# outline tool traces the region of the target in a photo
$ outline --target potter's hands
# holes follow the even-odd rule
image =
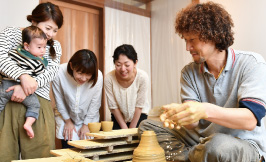
[[[75,125],[73,123],[71,119],[67,119],[66,121],[65,119],[65,124],[63,134],[65,142],[67,140],[65,139],[72,140],[73,135],[73,131],[75,131],[77,134],[76,128],[75,130]]]
[[[15,85],[10,87],[5,91],[8,92],[13,90],[14,91],[11,97],[11,101],[17,102],[21,103],[19,102],[23,102],[26,97],[26,96],[21,86],[22,85]]]
[[[88,126],[84,124],[83,125],[79,130],[78,132],[78,136],[79,136],[81,140],[86,139],[86,133],[90,132]]]
[[[169,119],[168,117],[168,113],[171,109],[178,108],[180,105],[181,104],[173,103],[171,104],[170,104],[162,106],[162,108],[164,111],[164,113],[160,115],[160,119],[164,124],[165,127],[169,127],[170,129],[177,128],[175,129],[180,129],[180,125],[175,122],[174,121]]]
[[[38,86],[38,84],[35,78],[32,78],[30,75],[26,74],[22,74],[19,78],[21,81],[21,85],[27,97],[28,96],[32,94],[37,90]]]
[[[205,119],[208,117],[206,112],[206,108],[205,108],[203,103],[196,102],[192,101],[181,104],[172,104],[166,105],[162,107],[165,111],[161,116],[160,119],[165,122],[164,123],[165,126],[171,128],[175,128],[179,129],[181,125],[182,126],[193,124],[197,122],[201,119]],[[166,124],[169,123],[168,125]]]

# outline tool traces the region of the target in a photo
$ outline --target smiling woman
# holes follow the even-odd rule
[[[89,132],[88,123],[99,122],[99,110],[101,106],[101,101],[103,81],[103,77],[101,72],[98,68],[97,59],[94,53],[89,50],[84,49],[76,52],[70,59],[68,63],[62,64],[61,63],[58,75],[52,83],[55,100],[58,112],[62,115],[55,117],[56,121],[56,137],[61,140],[63,148],[67,148],[72,147],[67,144],[67,140],[73,140],[86,139],[85,133]]]
[[[12,50],[16,50],[22,43],[22,32],[21,27],[8,27],[0,32],[0,69],[2,76],[5,75],[10,80],[20,81],[19,84],[9,87],[9,90],[14,92],[11,97],[12,102],[8,102],[0,116],[0,152],[1,162],[9,162],[20,158],[25,159],[30,159],[50,156],[50,150],[55,148],[54,140],[55,136],[54,131],[54,117],[50,102],[49,92],[50,90],[50,83],[54,78],[58,71],[58,66],[60,62],[61,50],[61,46],[59,42],[53,39],[56,34],[50,35],[48,30],[45,30],[49,25],[51,30],[59,30],[63,24],[63,16],[61,11],[58,6],[48,2],[37,5],[30,15],[27,16],[27,20],[34,26],[36,26],[43,30],[43,31],[48,38],[48,42],[46,46],[46,51],[44,55],[48,63],[43,72],[35,77],[30,76],[28,72],[19,65],[16,61],[11,58],[9,54]],[[26,96],[29,96],[36,93],[40,104],[38,120],[31,126],[34,133],[34,138],[29,139],[27,134],[33,137],[31,133],[23,128],[26,118],[26,108],[22,103],[24,103]],[[7,89],[2,89],[1,92],[5,93]]]
[[[113,129],[123,129],[134,128],[138,127],[139,123],[143,120],[147,119],[147,114],[150,108],[148,100],[148,93],[149,81],[147,73],[140,69],[136,68],[138,60],[137,54],[135,50],[132,45],[125,44],[120,46],[115,49],[113,57],[113,61],[115,65],[115,69],[106,75],[104,84],[108,106],[112,114],[111,118],[114,123]]]

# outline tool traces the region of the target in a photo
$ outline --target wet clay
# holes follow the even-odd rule
[[[91,133],[98,133],[99,132],[101,127],[101,123],[95,122],[93,123],[88,123],[88,127]]]
[[[165,153],[163,149],[160,146],[157,140],[156,133],[155,135],[154,131],[144,131],[142,135],[141,134],[141,139],[138,147],[134,150],[133,155],[133,162],[166,162],[165,157]]]
[[[101,125],[102,129],[104,132],[108,132],[112,131],[113,125],[113,121],[101,121]]]

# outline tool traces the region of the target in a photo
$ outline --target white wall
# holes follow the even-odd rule
[[[214,2],[221,4],[231,15],[234,22],[235,28],[234,26],[233,30],[235,33],[235,42],[233,46],[232,47],[239,50],[250,51],[256,52],[262,55],[266,61],[266,52],[265,48],[266,44],[266,21],[265,17],[266,13],[266,1],[264,0],[247,1],[239,0],[211,0]],[[202,2],[206,2],[208,0],[199,0]]]
[[[180,73],[182,69],[186,64],[192,60],[190,54],[186,51],[185,47],[185,43],[175,32],[174,26],[176,15],[176,13],[189,4],[191,0],[156,0],[152,2],[151,24],[151,28],[152,58],[151,56],[152,64],[152,99],[153,107],[157,108],[165,104],[168,104],[174,102],[180,102],[180,97],[179,93],[180,89]]]
[[[5,27],[10,26],[25,27],[30,25],[26,18],[27,15],[31,14],[32,10],[39,4],[39,0],[0,0],[0,30],[3,30]]]

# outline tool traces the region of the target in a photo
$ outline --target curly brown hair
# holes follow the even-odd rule
[[[206,3],[198,4],[193,3],[184,9],[180,11],[177,15],[175,23],[175,30],[182,39],[184,33],[194,33],[199,35],[200,40],[205,42],[210,41],[214,43],[216,48],[221,51],[226,49],[233,44],[234,40],[232,28],[234,25],[230,15],[221,5],[211,2]]]

